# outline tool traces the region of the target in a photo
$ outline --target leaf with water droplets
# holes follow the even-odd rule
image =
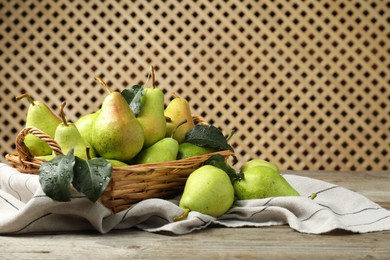
[[[74,168],[74,173],[73,186],[80,192],[81,192],[87,196],[87,198],[93,202],[97,201],[104,191],[108,185],[111,179],[112,171],[112,165],[107,161],[103,158],[95,158],[86,161],[76,157],[76,162]]]
[[[54,200],[61,201],[70,201],[70,185],[72,181],[73,177],[73,167],[75,163],[75,157],[73,154],[74,149],[72,147],[67,155],[58,155],[52,161],[43,162],[39,170],[39,181],[44,192],[48,196]]]

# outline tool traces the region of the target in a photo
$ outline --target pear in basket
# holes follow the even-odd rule
[[[186,124],[177,129],[173,136],[173,138],[177,140],[180,144],[185,140],[185,136],[190,130],[194,128],[195,125],[192,118],[191,109],[189,104],[186,99],[174,94],[174,99],[170,101],[166,108],[164,112],[165,116],[170,119],[167,123],[167,129],[166,136],[171,136],[173,130],[178,124],[184,120],[188,121]]]
[[[156,163],[161,162],[172,161],[176,160],[178,149],[179,146],[177,141],[174,139],[170,137],[166,137],[162,139],[161,139],[151,146],[140,152],[137,156],[135,162],[137,164]]]
[[[88,114],[84,115],[78,119],[75,123],[75,124],[77,128],[84,140],[88,143],[92,143],[92,139],[91,132],[92,125],[97,116],[101,110],[99,108],[99,110],[93,113]]]
[[[82,137],[77,128],[75,124],[67,121],[65,116],[64,109],[66,102],[62,102],[60,109],[60,115],[62,119],[62,123],[59,124],[56,129],[54,139],[60,147],[63,154],[67,154],[70,149],[74,148],[74,155],[82,159],[87,160],[96,156],[96,155],[90,144],[85,141]]]
[[[113,159],[125,162],[129,161],[137,155],[142,149],[144,142],[144,136],[142,126],[138,121],[125,99],[120,92],[114,91],[111,92],[103,80],[96,78],[106,90],[108,94],[104,99],[102,103],[101,110],[94,121],[92,128],[92,145],[99,155],[106,159]]]
[[[202,147],[188,142],[184,142],[179,145],[179,149],[177,157],[177,159],[183,159],[191,157],[196,156],[202,155],[214,152],[216,151],[216,149],[209,147]]]
[[[144,134],[144,148],[148,147],[152,145],[158,141],[164,138],[166,134],[166,121],[164,113],[164,95],[162,90],[155,87],[154,82],[154,72],[153,67],[151,67],[152,79],[152,87],[143,88],[144,93],[141,99],[141,109],[137,117],[138,120],[142,126]]]
[[[117,160],[111,159],[107,159],[108,162],[111,163],[112,167],[121,167],[128,166],[128,164]]]
[[[173,131],[171,137],[166,137],[158,141],[154,144],[147,148],[142,150],[135,158],[135,164],[139,164],[154,163],[172,161],[176,160],[177,158],[179,148],[179,144],[177,140],[173,138],[174,133],[181,127],[186,124],[186,119],[177,125]]]
[[[27,94],[23,94],[15,98],[19,100],[23,98],[27,98],[30,103],[27,114],[26,119],[26,127],[33,127],[37,128],[53,138],[57,126],[61,123],[61,119],[55,115],[49,107],[44,103],[40,101],[34,101],[31,96]],[[50,155],[52,152],[52,150],[46,142],[31,134],[25,136],[24,142],[30,152],[34,156],[41,156]]]

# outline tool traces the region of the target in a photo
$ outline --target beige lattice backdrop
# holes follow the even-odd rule
[[[15,135],[23,128],[27,104],[22,101],[14,102],[13,97],[25,92],[40,100],[45,100],[56,112],[61,101],[68,100],[68,117],[74,120],[79,116],[97,109],[104,96],[104,91],[94,80],[95,75],[101,75],[112,88],[120,89],[144,81],[150,64],[155,66],[158,86],[164,89],[168,99],[174,91],[188,99],[192,105],[194,114],[201,115],[227,133],[232,129],[238,130],[231,141],[241,162],[257,157],[275,162],[283,169],[389,170],[390,166],[390,57],[389,53],[390,23],[390,7],[387,1],[204,1],[120,1],[39,1],[1,0],[0,5],[0,44],[1,160],[14,149]]]

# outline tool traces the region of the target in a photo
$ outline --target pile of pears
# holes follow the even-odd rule
[[[84,115],[74,122],[68,121],[66,117],[66,102],[61,103],[59,116],[55,113],[43,102],[34,100],[27,94],[23,94],[15,98],[18,100],[26,98],[30,104],[27,112],[26,127],[35,127],[52,137],[59,145],[64,155],[73,150],[75,156],[85,160],[100,157],[106,160],[116,167],[138,164],[157,163],[171,161],[214,152],[217,148],[199,146],[186,141],[186,135],[195,127],[189,103],[182,97],[175,95],[165,107],[163,91],[154,85],[154,71],[152,66],[150,73],[152,80],[151,86],[144,84],[138,92],[131,92],[132,98],[126,98],[127,93],[110,90],[105,82],[100,78],[95,78],[104,88],[107,93],[100,107],[96,112]],[[216,217],[223,215],[231,208],[235,200],[258,199],[275,196],[299,196],[298,192],[284,179],[276,165],[260,159],[256,159],[246,162],[238,174],[229,174],[226,167],[221,167],[207,163],[191,173],[187,180],[179,205],[184,211],[183,216],[178,216],[178,220],[183,218],[190,211],[196,211]],[[48,144],[32,134],[27,134],[24,143],[33,157],[48,161],[52,160],[56,156]]]
[[[103,86],[107,93],[99,109],[95,112],[81,116],[75,123],[66,120],[65,110],[66,102],[62,102],[59,115],[57,115],[43,102],[34,100],[27,93],[16,97],[17,101],[26,97],[30,103],[26,118],[26,126],[37,128],[52,137],[59,145],[64,155],[73,147],[74,155],[86,160],[95,157],[102,157],[117,167],[136,164],[157,163],[182,159],[215,151],[215,149],[198,146],[184,142],[186,134],[195,127],[190,106],[187,100],[175,94],[166,107],[164,103],[164,95],[162,90],[154,86],[154,72],[152,68],[152,86],[143,85],[139,100],[140,104],[138,113],[134,112],[123,92],[111,91],[103,80],[97,76],[96,80]],[[32,134],[28,134],[23,141],[33,157],[45,160],[51,160],[55,156],[48,144]]]
[[[232,207],[235,200],[245,200],[262,199],[271,197],[292,196],[300,196],[299,192],[287,182],[276,165],[268,161],[261,159],[252,159],[243,164],[239,172],[236,174],[232,168],[228,169],[219,165],[205,165],[192,172],[188,178],[182,195],[179,202],[179,206],[183,209],[183,214],[174,218],[175,221],[183,220],[191,211],[197,211],[217,218],[225,214]]]

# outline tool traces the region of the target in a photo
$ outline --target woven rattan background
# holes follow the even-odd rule
[[[122,88],[144,81],[150,64],[155,66],[158,86],[164,89],[168,100],[174,91],[188,99],[192,105],[194,114],[201,115],[227,133],[232,129],[238,129],[231,142],[241,163],[251,158],[260,157],[277,163],[281,169],[378,170],[390,169],[390,64],[389,46],[390,30],[390,7],[388,1],[195,1],[119,1],[39,1],[1,0],[0,5],[0,49],[1,127],[0,137],[2,157],[13,150],[16,135],[23,126],[27,105],[26,100],[15,103],[13,97],[27,91],[36,99],[45,101],[57,111],[61,101],[66,99],[68,103],[68,117],[74,120],[79,116],[97,109],[104,96],[104,90],[94,80],[94,75],[100,75],[114,88]]]

